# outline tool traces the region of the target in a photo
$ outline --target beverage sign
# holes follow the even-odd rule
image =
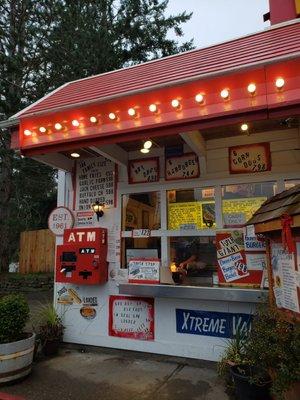
[[[100,204],[104,204],[106,208],[114,207],[116,177],[115,164],[111,161],[101,156],[77,161],[76,168],[76,194],[75,198],[76,202],[76,210],[83,211],[91,211],[91,206],[98,200]]]
[[[200,173],[198,158],[195,153],[188,153],[181,156],[169,157],[166,158],[165,169],[165,180],[178,180],[195,178],[199,177]]]
[[[74,224],[74,218],[72,213],[71,210],[65,207],[61,206],[54,209],[50,214],[48,218],[48,228],[57,236],[61,236],[64,234],[64,230],[67,229],[72,228]]]
[[[76,211],[75,214],[75,226],[78,227],[82,227],[93,226],[94,224],[94,219],[95,215],[94,211]]]
[[[250,329],[252,317],[251,315],[239,313],[238,314],[232,313],[213,312],[181,309],[176,309],[176,329],[178,333],[227,338],[231,338],[235,337],[237,333],[247,334]]]
[[[138,159],[129,161],[128,173],[128,177],[129,183],[133,184],[138,183],[142,183],[155,182],[159,180],[159,161],[158,157],[154,157],[156,158],[152,158]]]
[[[112,336],[142,340],[154,340],[154,298],[143,298],[120,296],[110,296],[109,301],[109,335]]]
[[[159,283],[160,275],[160,260],[153,258],[154,259],[148,258],[133,258],[129,260],[128,271],[128,279],[130,283],[143,283],[152,284]]]
[[[270,143],[258,143],[257,144],[241,145],[239,146],[229,147],[229,169],[231,174],[245,173],[258,172],[271,171]]]

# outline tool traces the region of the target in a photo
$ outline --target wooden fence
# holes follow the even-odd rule
[[[38,272],[50,272],[54,271],[55,259],[55,237],[51,231],[47,229],[42,229],[44,230],[28,231],[22,232],[20,238],[20,249],[19,268],[19,272],[23,274]]]

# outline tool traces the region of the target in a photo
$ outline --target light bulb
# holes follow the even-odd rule
[[[144,149],[150,149],[152,146],[152,141],[150,140],[148,140],[144,142]]]
[[[46,133],[47,129],[45,127],[41,126],[40,128],[39,126],[39,132],[42,133]]]
[[[27,136],[33,135],[32,134],[32,132],[30,130],[26,129],[24,131],[24,135]]]
[[[244,123],[241,125],[241,130],[243,131],[247,131],[249,127],[248,128],[248,124]]]
[[[116,120],[117,117],[115,113],[111,112],[110,114],[109,112],[109,119],[114,120]]]
[[[150,104],[149,107],[149,111],[154,113],[157,112],[157,105],[155,104]]]
[[[55,123],[55,126],[54,126],[56,130],[61,130],[62,129],[62,125],[59,123]]]
[[[142,148],[141,150],[140,148],[140,152],[145,153],[143,154],[149,153],[150,150],[146,148]]]
[[[229,90],[225,89],[223,89],[220,93],[221,97],[224,99],[228,99],[229,97]]]
[[[255,83],[250,83],[247,88],[247,89],[250,94],[254,94],[256,91],[256,87]]]
[[[71,157],[75,158],[79,158],[80,156],[80,154],[75,152],[73,152],[72,154],[71,152]]]
[[[175,108],[179,108],[180,106],[180,101],[177,99],[173,99],[171,102],[172,107]]]
[[[281,78],[277,78],[275,84],[278,89],[284,88],[282,87],[286,84],[285,83],[284,79],[280,77]]]
[[[128,115],[134,117],[136,114],[136,110],[133,108],[129,108],[128,111]]]
[[[195,97],[195,101],[198,103],[202,103],[204,100],[204,96],[203,95],[199,93],[199,95],[198,93]]]
[[[93,123],[97,123],[98,120],[97,119],[95,116],[91,116],[90,118],[90,122]]]
[[[80,124],[78,120],[74,119],[73,121],[72,119],[72,124],[74,127],[78,127]]]

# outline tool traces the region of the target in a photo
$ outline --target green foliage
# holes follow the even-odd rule
[[[61,319],[58,315],[55,308],[52,303],[44,304],[41,303],[35,311],[34,323],[36,326],[37,332],[43,344],[47,341],[61,340],[63,335],[64,327]]]
[[[22,339],[22,336],[25,325],[29,318],[29,308],[26,300],[23,295],[11,294],[4,297],[0,299],[0,343],[7,343],[16,341]]]

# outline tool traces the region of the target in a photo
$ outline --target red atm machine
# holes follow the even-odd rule
[[[84,285],[95,285],[105,283],[108,278],[107,247],[107,230],[103,228],[76,228],[74,229],[66,229],[64,232],[63,244],[57,246],[56,263],[56,282],[73,283]]]

